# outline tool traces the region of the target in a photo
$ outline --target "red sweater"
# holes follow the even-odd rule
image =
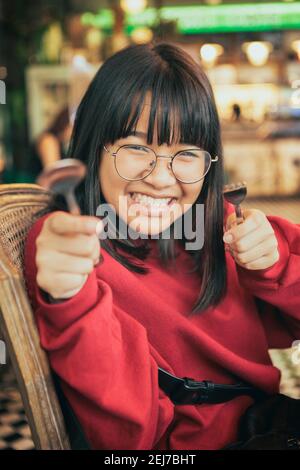
[[[52,369],[61,377],[63,390],[78,418],[92,447],[96,449],[195,449],[219,449],[236,439],[239,417],[252,402],[251,397],[241,396],[223,404],[211,405],[174,405],[158,387],[158,366],[178,376],[229,384],[244,380],[270,393],[278,392],[281,372],[271,364],[268,348],[289,348],[293,341],[300,338],[300,226],[276,216],[268,216],[279,242],[280,259],[273,267],[259,271],[249,271],[236,265],[230,254],[226,253],[228,280],[227,294],[218,306],[190,317],[189,313],[199,293],[199,280],[195,274],[188,274],[185,269],[192,266],[189,256],[182,248],[178,260],[179,270],[168,270],[160,266],[157,256],[155,240],[153,244],[154,250],[145,263],[151,270],[145,275],[131,272],[121,265],[103,249],[104,262],[94,269],[82,289],[73,297],[59,304],[49,304],[43,298],[36,283],[35,240],[42,227],[45,216],[35,223],[27,239],[25,253],[25,276],[38,327],[42,347],[47,351]],[[254,301],[255,295],[272,305],[260,315]]]

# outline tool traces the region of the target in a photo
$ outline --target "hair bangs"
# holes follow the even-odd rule
[[[181,143],[194,145],[214,153],[211,128],[212,117],[210,109],[211,105],[203,91],[201,82],[192,79],[190,74],[183,70],[175,73],[171,67],[160,67],[151,67],[147,74],[139,77],[123,95],[123,103],[118,102],[111,108],[112,116],[107,121],[108,125],[105,134],[111,143],[121,138],[125,138],[132,132],[136,131],[137,125],[144,108],[148,96],[150,96],[150,109],[147,134],[147,144],[152,145],[156,129],[157,145],[167,144],[169,146]]]

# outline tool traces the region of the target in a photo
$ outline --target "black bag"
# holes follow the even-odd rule
[[[255,401],[241,417],[238,434],[238,441],[226,446],[221,450],[235,450],[239,449],[258,450],[277,450],[300,449],[300,400],[289,397],[282,394],[277,394],[270,396],[248,384],[240,383],[232,385],[222,384],[216,384],[210,381],[199,382],[187,377],[179,378],[159,368],[159,385],[175,404],[184,404],[223,403],[241,395],[248,395],[253,397]]]
[[[250,406],[242,416],[240,421],[238,441],[223,448],[229,450],[240,449],[279,450],[300,449],[300,400],[289,397],[282,394],[276,394]]]

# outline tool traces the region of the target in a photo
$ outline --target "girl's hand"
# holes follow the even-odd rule
[[[265,214],[261,211],[255,209],[243,210],[245,221],[237,226],[236,221],[236,213],[230,214],[227,219],[226,228],[223,238],[228,247],[228,249],[238,265],[249,270],[257,270],[269,268],[275,264],[279,259],[278,242],[273,229]]]
[[[81,288],[84,284],[89,274],[98,262],[100,255],[100,245],[97,233],[99,234],[103,226],[102,222],[95,217],[87,216],[77,216],[64,212],[57,211],[48,217],[45,221],[36,242],[37,249],[36,254],[37,276],[37,283],[40,288],[49,294],[54,299],[66,299],[75,295]]]

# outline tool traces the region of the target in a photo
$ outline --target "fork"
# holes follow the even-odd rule
[[[244,222],[244,216],[240,205],[245,198],[247,194],[247,183],[244,181],[242,182],[235,183],[224,185],[223,189],[223,193],[225,200],[235,206],[235,211],[237,219],[236,221],[238,225]]]

